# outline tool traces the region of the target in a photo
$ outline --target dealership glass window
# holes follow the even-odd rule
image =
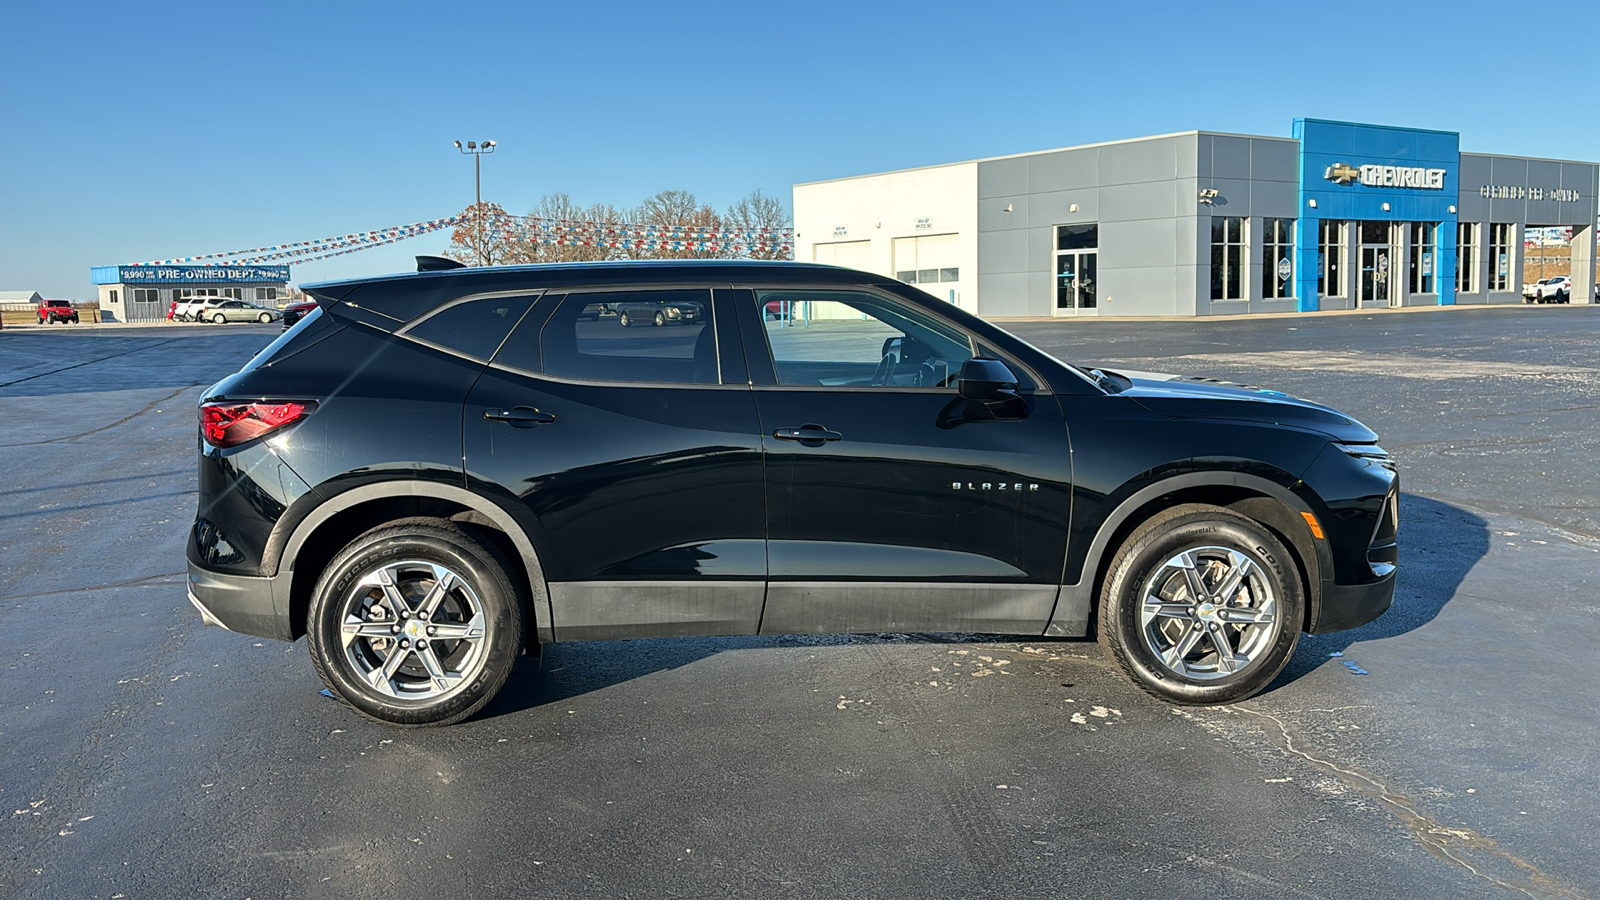
[[[1331,297],[1344,297],[1346,293],[1343,276],[1345,248],[1344,242],[1345,222],[1340,220],[1320,220],[1319,225],[1318,296]]]
[[[1262,218],[1263,259],[1262,278],[1262,295],[1264,299],[1275,299],[1292,298],[1295,294],[1293,282],[1293,251],[1295,220],[1286,218]]]
[[[155,303],[159,302],[159,291],[155,289],[133,289],[131,293],[132,302]]]
[[[1409,252],[1408,256],[1409,290],[1411,294],[1435,294],[1436,240],[1437,227],[1435,223],[1413,222],[1407,225]]]
[[[221,295],[230,299],[239,300],[243,299],[243,288],[223,288]]]
[[[1243,271],[1246,261],[1244,238],[1244,218],[1212,216],[1211,220],[1212,236],[1211,277],[1211,300],[1245,300],[1243,290],[1245,280]]]
[[[1511,290],[1512,266],[1511,252],[1514,227],[1513,223],[1490,223],[1489,271],[1489,291],[1502,292]]]
[[[117,290],[113,289],[109,291],[109,299],[111,303],[117,303],[119,302]]]
[[[276,302],[277,298],[277,292],[276,288],[255,288],[255,297],[257,301],[267,301]]]
[[[1456,262],[1456,289],[1458,293],[1475,293],[1477,289],[1476,280],[1476,260],[1478,248],[1479,227],[1477,223],[1460,222],[1458,226],[1458,238]]]
[[[1058,311],[1097,309],[1098,224],[1057,225],[1057,249],[1055,253],[1056,307]]]

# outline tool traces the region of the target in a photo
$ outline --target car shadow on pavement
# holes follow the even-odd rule
[[[1452,600],[1465,577],[1489,551],[1489,523],[1473,512],[1416,494],[1401,493],[1399,542],[1400,554],[1395,596],[1391,608],[1376,620],[1358,628],[1321,635],[1303,635],[1297,650],[1282,674],[1268,687],[1269,691],[1328,664],[1345,664],[1343,657],[1330,657],[1332,653],[1344,653],[1352,644],[1398,636],[1426,625]]]
[[[1042,644],[1095,645],[1094,637],[1048,638],[1033,635],[953,634],[856,634],[852,635],[792,635],[646,639],[567,643],[545,646],[542,657],[527,657],[519,662],[506,687],[477,718],[493,718],[562,701],[659,672],[680,668],[729,650],[849,644],[1027,642]],[[1471,511],[1414,494],[1402,493],[1400,517],[1400,572],[1392,608],[1373,622],[1359,628],[1323,635],[1304,635],[1287,667],[1267,690],[1273,690],[1323,666],[1342,662],[1328,654],[1343,651],[1353,643],[1402,635],[1429,623],[1453,597],[1467,574],[1489,550],[1489,524]]]

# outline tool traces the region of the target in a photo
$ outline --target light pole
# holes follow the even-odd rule
[[[485,265],[484,253],[482,211],[481,206],[481,156],[494,153],[496,142],[492,140],[480,142],[467,141],[464,147],[462,141],[456,140],[453,144],[460,153],[474,156],[475,172],[475,204],[473,208],[475,240],[479,266]]]

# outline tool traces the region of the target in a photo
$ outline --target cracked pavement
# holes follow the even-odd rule
[[[1600,440],[1600,309],[1539,307],[1223,320],[1011,322],[1004,326],[1063,358],[1115,368],[1200,374],[1276,388],[1338,407],[1375,427],[1403,466],[1401,579],[1395,609],[1362,630],[1303,639],[1287,671],[1269,691],[1237,706],[1201,709],[1163,706],[1128,684],[1091,641],[966,635],[682,639],[559,645],[523,662],[487,713],[449,730],[399,731],[359,719],[323,696],[303,648],[206,629],[184,598],[182,548],[194,504],[194,404],[202,387],[238,367],[278,332],[257,326],[0,332],[0,611],[0,897],[376,897],[396,894],[825,897],[1128,897],[1600,896],[1596,688],[1600,511],[1591,474]]]

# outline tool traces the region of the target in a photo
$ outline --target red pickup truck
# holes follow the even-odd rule
[[[79,314],[70,300],[62,299],[45,299],[36,312],[39,325],[71,322],[76,325],[79,321]]]

